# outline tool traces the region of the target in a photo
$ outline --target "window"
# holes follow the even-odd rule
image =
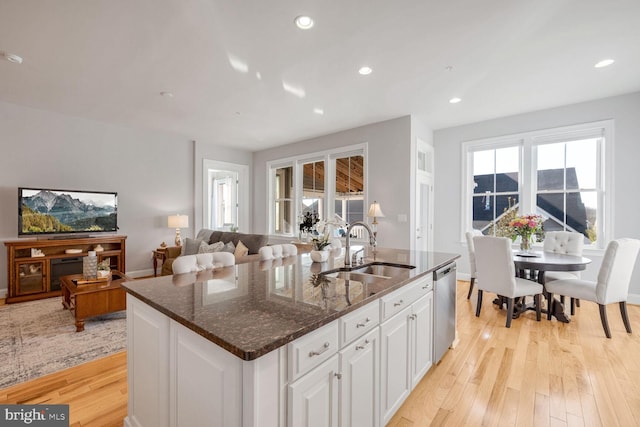
[[[247,186],[249,171],[248,166],[203,159],[203,179],[202,183],[203,197],[203,228],[207,228],[219,230],[233,230],[237,229],[244,230],[248,228],[248,219],[249,211],[247,207],[249,203]]]
[[[474,186],[472,200],[472,212],[473,228],[480,230],[485,234],[494,234],[493,226],[508,212],[518,206],[520,173],[520,146],[485,150],[473,152],[473,176]]]
[[[273,231],[277,234],[292,234],[293,230],[293,213],[292,209],[293,205],[293,166],[275,168],[274,183],[274,216]]]
[[[335,191],[334,214],[339,215],[342,219],[348,223],[364,220],[364,156],[359,155],[335,158]]]
[[[272,213],[269,229],[270,233],[291,236],[298,233],[300,220],[306,215],[311,215],[315,218],[326,220],[335,220],[337,215],[347,223],[364,219],[366,170],[365,169],[366,143],[344,149],[311,154],[298,158],[284,159],[269,165],[271,187],[270,208]]]
[[[611,179],[605,179],[605,154],[611,150],[612,143],[611,130],[613,125],[611,121],[601,122],[535,132],[493,139],[463,143],[463,168],[468,185],[465,192],[465,212],[462,231],[474,228],[488,235],[498,234],[501,227],[510,215],[535,213],[543,216],[545,231],[567,230],[584,234],[586,247],[604,249],[611,233],[611,228],[605,221],[611,201],[607,185],[611,186]]]

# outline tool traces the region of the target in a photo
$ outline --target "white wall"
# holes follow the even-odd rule
[[[466,247],[461,240],[462,233],[461,226],[461,143],[467,141],[609,119],[614,119],[614,158],[608,160],[607,167],[612,168],[614,176],[613,213],[613,238],[627,237],[640,238],[640,226],[637,218],[640,211],[640,193],[636,185],[640,180],[640,168],[637,163],[640,158],[640,92],[615,97],[539,111],[441,130],[434,131],[435,163],[435,229],[435,244],[438,250],[461,253],[460,270],[469,273]],[[630,302],[640,303],[640,261],[637,261],[630,289]],[[601,262],[601,253],[586,252],[585,256],[594,260],[582,277],[594,281]]]
[[[203,142],[199,147],[197,162],[194,143],[185,136],[113,125],[0,102],[0,149],[0,241],[17,239],[18,224],[17,187],[22,186],[83,190],[118,191],[118,216],[119,234],[128,235],[126,263],[128,274],[150,274],[152,267],[151,251],[163,241],[172,244],[175,231],[166,227],[167,214],[187,213],[194,218],[194,160],[202,167],[201,155],[220,160],[237,162],[250,160],[252,154],[223,148],[217,150]],[[7,285],[6,261],[0,265],[0,297],[4,296]],[[0,244],[0,259],[6,260],[6,248]],[[193,235],[194,222],[190,221],[191,230],[183,230],[185,236]]]
[[[254,207],[253,228],[256,233],[267,233],[268,208],[267,179],[266,162],[365,142],[368,144],[368,169],[369,179],[366,191],[371,201],[378,200],[386,217],[378,220],[378,242],[381,247],[409,248],[410,240],[410,222],[398,223],[398,214],[405,214],[410,217],[410,202],[412,195],[410,188],[411,134],[411,118],[406,116],[400,118],[368,125],[316,138],[281,146],[271,149],[255,152],[253,158]]]

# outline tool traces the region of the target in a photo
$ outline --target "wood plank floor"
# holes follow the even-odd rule
[[[476,292],[467,301],[468,282],[459,282],[457,326],[460,341],[457,347],[446,354],[438,366],[430,370],[389,423],[387,427],[430,426],[612,426],[640,426],[640,306],[627,306],[634,334],[626,334],[617,303],[607,306],[612,339],[606,339],[600,321],[597,304],[584,301],[568,325],[555,320],[536,322],[534,311],[513,321],[510,329],[505,328],[505,310],[500,311],[491,302],[495,295],[485,294],[480,318],[475,318]]]
[[[471,300],[465,300],[469,282],[459,282],[458,302],[458,330],[460,341],[457,347],[447,353],[439,365],[430,370],[387,426],[392,427],[485,425],[502,426],[635,426],[640,424],[640,306],[629,306],[629,315],[636,332],[631,335],[626,334],[616,304],[608,307],[613,338],[609,340],[604,337],[596,304],[584,301],[569,325],[543,319],[537,323],[533,312],[513,321],[510,330],[504,327],[505,313],[491,304],[492,295],[486,294],[480,319],[475,317],[475,291]],[[9,388],[0,390],[0,403],[66,403],[70,405],[70,426],[121,426],[126,412],[127,398],[126,353],[122,352],[111,356]]]

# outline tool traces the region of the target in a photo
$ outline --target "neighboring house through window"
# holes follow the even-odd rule
[[[612,133],[613,121],[605,121],[482,140],[465,142],[463,148],[464,194],[465,214],[463,218],[462,232],[472,228],[480,230],[486,235],[499,234],[507,219],[516,212],[521,215],[533,213],[543,215],[545,231],[567,230],[584,234],[587,247],[604,249],[612,233],[609,210],[611,205],[610,176],[607,172],[606,164],[613,142]]]

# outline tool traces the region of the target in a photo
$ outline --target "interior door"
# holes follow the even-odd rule
[[[416,170],[416,193],[415,197],[416,203],[415,207],[416,211],[415,218],[416,229],[414,234],[415,238],[414,245],[415,250],[429,251],[433,251],[433,226],[432,222],[433,214],[433,147],[418,139],[416,146],[416,157],[417,161]]]

